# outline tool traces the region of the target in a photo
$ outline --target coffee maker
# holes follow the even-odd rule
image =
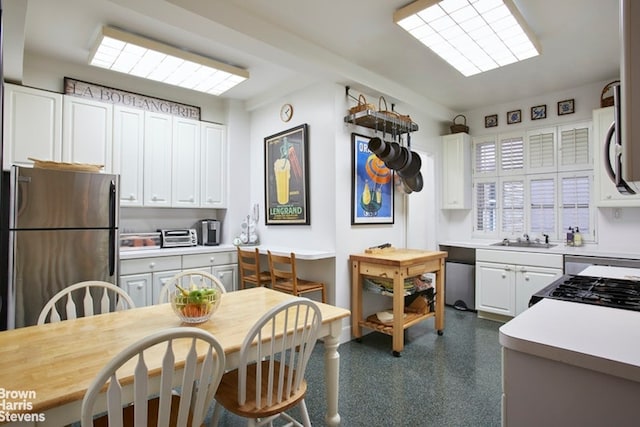
[[[204,219],[199,221],[196,225],[196,229],[197,235],[198,245],[211,246],[216,246],[220,244],[221,238],[221,222],[215,219]]]

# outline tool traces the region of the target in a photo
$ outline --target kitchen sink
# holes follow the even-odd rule
[[[513,240],[503,239],[505,240],[495,243],[491,244],[491,246],[513,247],[524,248],[552,248],[558,245],[546,243],[533,241],[519,240]]]

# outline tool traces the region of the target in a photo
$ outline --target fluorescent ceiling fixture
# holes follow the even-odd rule
[[[541,50],[537,41],[520,14],[512,0],[419,0],[397,10],[393,17],[395,22],[467,77],[476,74],[539,55]]]
[[[249,78],[249,71],[226,64],[167,45],[119,30],[109,27],[104,27],[90,55],[89,64],[95,66],[206,93],[217,96]]]

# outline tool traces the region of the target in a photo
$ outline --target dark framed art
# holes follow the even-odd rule
[[[532,107],[531,108],[531,120],[534,120],[545,119],[547,115],[546,110],[546,104],[544,105],[540,105]]]
[[[571,114],[575,112],[575,106],[574,99],[569,99],[567,100],[559,101],[557,105],[558,116],[559,115]]]
[[[496,114],[492,115],[485,116],[485,128],[495,127],[498,126],[498,115]]]
[[[351,137],[352,143],[352,171],[351,194],[351,225],[376,224],[394,224],[394,172],[386,167],[385,163],[369,150],[368,145],[370,137],[353,133]]]
[[[521,121],[521,110],[512,110],[514,111],[509,111],[507,114],[507,124],[511,124],[520,123]]]
[[[309,197],[308,148],[308,125],[304,124],[293,128],[264,138],[265,178],[265,225],[310,225]]]

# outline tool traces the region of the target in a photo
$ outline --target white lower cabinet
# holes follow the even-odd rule
[[[220,252],[205,254],[183,255],[183,270],[198,270],[213,274],[216,277],[222,282],[227,291],[233,291],[237,289],[237,278],[238,274],[237,265],[237,252],[229,251],[231,252]]]
[[[555,254],[487,250],[476,250],[476,309],[480,312],[485,312],[508,316],[516,316],[526,310],[531,296],[563,274],[563,255]]]
[[[182,257],[178,256],[157,257],[130,259],[121,261],[120,270],[121,274],[120,279],[120,287],[126,290],[133,299],[136,307],[139,307],[156,304],[159,297],[159,291],[163,283],[181,271]]]

